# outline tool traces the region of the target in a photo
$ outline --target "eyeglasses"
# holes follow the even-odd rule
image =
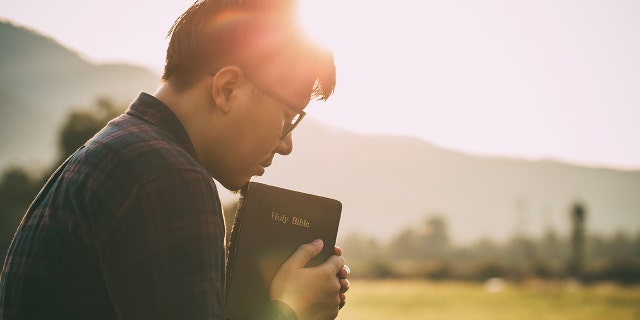
[[[306,114],[303,110],[298,110],[298,106],[287,99],[275,91],[267,87],[263,87],[259,85],[250,77],[245,73],[245,77],[260,91],[266,95],[279,102],[281,106],[295,114],[295,116],[291,119],[290,123],[284,124],[283,131],[281,135],[281,139],[283,139],[293,131],[299,124],[305,116]]]

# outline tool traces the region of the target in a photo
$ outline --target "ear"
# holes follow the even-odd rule
[[[242,73],[241,69],[235,66],[225,66],[218,71],[214,76],[211,91],[212,97],[218,109],[223,112],[228,112],[231,107],[231,101],[241,84],[242,77]]]

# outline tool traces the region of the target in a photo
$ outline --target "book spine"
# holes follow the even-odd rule
[[[233,226],[232,226],[230,239],[227,248],[227,260],[225,274],[226,279],[225,292],[225,301],[229,296],[231,275],[233,271],[237,247],[238,247],[238,237],[239,237],[246,200],[246,196],[248,189],[248,185],[242,189],[241,194],[239,198],[234,220]]]

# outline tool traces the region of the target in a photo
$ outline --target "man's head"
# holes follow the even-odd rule
[[[331,94],[335,86],[335,70],[332,53],[313,44],[300,30],[295,13],[297,1],[293,0],[205,0],[196,2],[176,20],[169,33],[170,41],[167,51],[163,80],[172,82],[176,88],[185,89],[191,86],[207,72],[214,72],[226,65],[239,65],[247,67],[267,67],[275,62],[271,69],[293,67],[286,65],[287,60],[292,63],[305,63],[307,70],[289,70],[295,72],[303,71],[309,73],[296,76],[315,77],[314,97],[326,100]],[[288,70],[272,70],[281,73]]]
[[[292,148],[291,134],[285,134],[294,118],[304,114],[303,110],[311,98],[326,100],[335,88],[335,68],[332,54],[311,42],[300,30],[295,15],[295,1],[280,0],[206,0],[197,2],[178,19],[170,31],[170,40],[163,79],[177,95],[189,96],[194,103],[177,112],[195,146],[200,161],[219,182],[229,189],[239,189],[254,175],[260,175],[276,153],[289,154]]]

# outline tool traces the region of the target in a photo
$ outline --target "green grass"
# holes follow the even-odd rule
[[[578,319],[582,320],[599,319],[613,320],[640,319],[640,287],[622,287],[609,284],[603,284],[591,286],[571,286],[538,282],[521,285],[507,284],[501,292],[488,292],[482,284],[447,282],[435,282],[403,280],[373,281],[354,279],[347,297],[347,304],[339,314],[338,320],[435,319],[467,319],[492,320],[509,319],[526,320],[530,319],[557,320]]]

